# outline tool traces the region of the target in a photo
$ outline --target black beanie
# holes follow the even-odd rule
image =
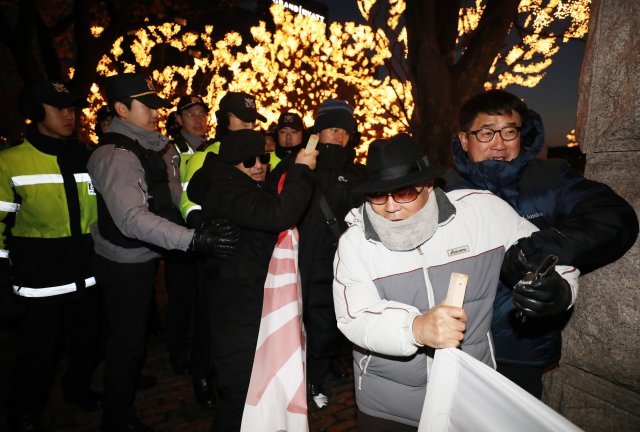
[[[340,128],[345,130],[350,134],[354,134],[356,130],[356,122],[353,113],[353,108],[346,101],[337,99],[328,99],[321,104],[316,115],[314,127],[314,132],[318,133],[325,129],[332,128]]]

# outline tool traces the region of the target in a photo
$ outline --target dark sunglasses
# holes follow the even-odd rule
[[[268,154],[264,154],[262,155],[256,156],[245,159],[242,163],[245,168],[252,168],[256,163],[257,159],[259,159],[262,164],[268,164],[270,160],[270,155]]]
[[[400,188],[390,192],[380,192],[367,194],[366,198],[368,202],[374,205],[382,205],[387,203],[389,195],[391,196],[396,203],[401,204],[409,203],[415,201],[424,188],[425,187],[417,188],[413,186]]]

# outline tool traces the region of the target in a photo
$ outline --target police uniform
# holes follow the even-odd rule
[[[171,184],[173,180],[160,152],[169,140],[157,131],[149,132],[116,116],[89,161],[88,168],[98,196],[98,223],[92,227],[95,246],[95,262],[96,278],[101,284],[110,330],[107,342],[104,382],[104,407],[102,423],[103,430],[149,430],[136,418],[133,408],[137,382],[144,359],[146,329],[157,267],[157,263],[163,249],[187,250],[195,232],[181,225],[177,205],[181,187]],[[123,74],[107,79],[107,95],[111,104],[131,98],[153,109],[167,107],[168,103],[156,95],[151,85],[141,75]]]
[[[25,114],[34,121],[20,144],[0,152],[0,265],[6,274],[0,276],[16,296],[22,315],[18,325],[14,369],[11,375],[10,421],[15,430],[24,430],[36,426],[46,405],[55,370],[57,346],[63,333],[67,335],[68,368],[62,382],[64,397],[69,401],[77,402],[93,398],[93,408],[99,408],[99,396],[90,390],[91,376],[96,364],[98,332],[98,293],[91,266],[92,243],[89,226],[96,220],[96,197],[85,167],[90,152],[73,138],[57,138],[41,133],[36,124],[46,120],[42,103],[59,108],[73,107],[77,101],[61,83],[45,81],[24,94]]]

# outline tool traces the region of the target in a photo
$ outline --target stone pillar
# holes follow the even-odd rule
[[[579,296],[572,319],[564,332],[563,355],[559,368],[546,375],[544,401],[586,431],[621,431],[640,430],[640,245],[638,241],[621,260],[581,278]],[[640,213],[640,2],[636,0],[594,0],[592,4],[590,31],[580,78],[577,123],[578,135],[582,150],[587,156],[586,177],[608,184]]]

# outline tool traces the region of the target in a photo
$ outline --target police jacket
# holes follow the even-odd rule
[[[141,263],[160,257],[159,249],[170,249],[187,250],[193,236],[194,231],[178,224],[151,206],[159,204],[159,209],[166,209],[166,197],[155,203],[149,198],[155,195],[150,191],[164,181],[178,181],[167,174],[173,168],[164,166],[164,179],[155,176],[154,184],[149,183],[149,174],[141,162],[139,155],[112,139],[116,135],[123,134],[110,133],[104,135],[104,140],[92,154],[87,166],[96,190],[100,195],[107,214],[101,212],[101,216],[109,220],[101,220],[92,229],[96,253],[110,260],[122,263]],[[125,244],[102,231],[105,225],[114,224],[120,235],[132,242]],[[180,189],[167,186],[176,195],[169,198],[174,208],[173,215],[180,216],[176,206],[178,202]],[[135,141],[147,151],[160,152],[166,141],[155,144],[160,148],[151,147],[148,143]]]
[[[313,171],[304,165],[294,165],[287,174],[281,194],[277,196],[266,191],[263,186],[233,166],[220,162],[216,154],[209,154],[203,166],[191,179],[187,192],[190,200],[201,205],[204,219],[225,218],[240,229],[237,253],[226,259],[218,259],[210,257],[206,258],[207,284],[214,282],[210,301],[216,311],[210,315],[216,330],[212,336],[216,356],[223,358],[225,354],[247,349],[254,350],[262,311],[263,293],[268,267],[279,233],[294,226],[309,202],[312,189]]]
[[[524,120],[521,132],[521,154],[510,162],[495,161],[471,162],[458,139],[454,140],[453,147],[455,169],[464,180],[448,189],[472,188],[489,190],[508,202],[519,214],[542,230],[521,243],[526,254],[539,263],[547,254],[559,255],[559,264],[575,266],[584,274],[614,261],[622,256],[633,244],[638,234],[638,220],[632,207],[606,185],[587,179],[573,171],[566,162],[558,160],[542,160],[534,159],[543,146],[544,133],[540,117],[531,110]],[[558,361],[561,353],[561,331],[569,316],[569,312],[554,319],[531,319],[523,324],[513,318],[515,308],[511,300],[511,288],[500,284],[496,298],[492,328],[498,363],[544,367]]]
[[[209,153],[217,154],[220,146],[220,140],[213,139],[213,142],[207,144],[203,149],[195,151],[185,162],[184,168],[181,167],[182,194],[180,200],[180,211],[184,220],[189,222],[190,226],[196,226],[200,224],[201,220],[199,213],[202,210],[200,205],[190,200],[186,191],[189,185],[190,180],[194,175],[203,165],[206,158]],[[191,213],[192,218],[188,218]]]
[[[14,293],[26,297],[50,297],[78,291],[95,284],[91,268],[92,245],[90,226],[97,219],[96,198],[86,167],[90,151],[73,139],[56,139],[41,134],[34,125],[27,130],[26,139],[20,144],[0,152],[0,260],[11,259]]]

